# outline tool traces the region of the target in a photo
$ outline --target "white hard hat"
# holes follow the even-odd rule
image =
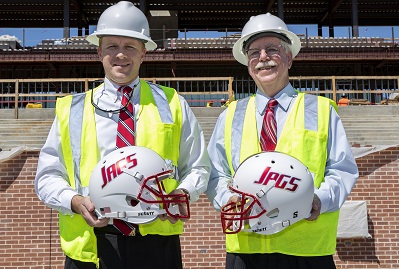
[[[158,45],[151,39],[149,31],[149,24],[147,19],[143,12],[128,1],[121,1],[116,4],[106,9],[101,15],[98,21],[97,28],[95,32],[87,37],[87,41],[95,45],[99,46],[99,37],[107,35],[123,36],[137,39],[143,42],[147,50],[154,50]]]
[[[244,65],[248,65],[248,59],[245,50],[245,48],[249,46],[250,43],[259,37],[266,36],[272,36],[277,37],[288,43],[291,49],[293,58],[298,54],[301,48],[301,43],[299,37],[294,33],[288,30],[287,25],[279,18],[269,13],[250,17],[252,18],[246,23],[242,31],[241,38],[234,44],[233,49],[233,55],[237,61]]]

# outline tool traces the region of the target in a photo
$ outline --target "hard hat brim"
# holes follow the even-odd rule
[[[111,29],[109,30],[97,31],[93,33],[86,37],[86,40],[90,43],[99,46],[99,37],[102,36],[120,36],[133,38],[143,42],[147,51],[151,50],[155,50],[157,48],[157,44],[149,38],[146,36],[136,32],[132,31],[123,30],[117,29]]]
[[[247,56],[243,50],[244,50],[243,46],[246,41],[253,36],[264,32],[273,32],[284,35],[291,41],[291,44],[287,44],[290,46],[292,53],[292,58],[296,57],[296,56],[299,52],[301,48],[301,42],[298,36],[295,34],[289,31],[277,29],[270,29],[268,30],[262,30],[254,32],[240,38],[234,45],[232,51],[233,49],[233,55],[236,60],[240,63],[246,66],[248,65],[248,60]]]

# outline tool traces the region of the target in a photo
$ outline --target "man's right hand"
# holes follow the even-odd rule
[[[230,210],[225,213],[232,213],[232,214],[236,213],[237,206],[238,207],[239,207],[241,202],[241,198],[237,195],[234,195],[230,197],[226,205],[231,205],[229,206]],[[227,221],[226,219],[225,223],[225,227],[230,230],[233,230],[233,221]],[[236,206],[231,206],[234,205]]]
[[[109,220],[108,218],[98,219],[98,218],[95,212],[95,207],[90,198],[91,197],[84,197],[80,195],[75,195],[72,199],[71,204],[71,208],[74,213],[79,214],[83,217],[89,226],[94,227],[103,227],[108,225]]]

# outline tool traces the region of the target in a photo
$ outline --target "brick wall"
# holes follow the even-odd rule
[[[58,220],[56,212],[44,206],[38,199],[35,193],[33,183],[36,170],[38,156],[38,152],[28,152],[6,162],[0,163],[0,243],[0,268],[5,269],[45,269],[61,268],[64,258],[59,246],[58,228],[57,224]]]
[[[38,151],[32,151],[0,164],[0,269],[62,269],[64,257],[60,249],[57,224],[57,213],[47,208],[37,199],[33,185],[38,155]],[[399,178],[399,147],[394,147],[357,159],[360,172],[360,177],[356,186],[349,199],[354,200],[367,200],[368,206],[370,239],[340,239],[337,243],[337,252],[334,257],[338,268],[354,268],[358,269],[371,268],[399,268],[399,188],[395,185]],[[207,268],[218,269],[224,268],[224,238],[219,223],[219,213],[214,211],[205,196],[201,196],[200,200],[192,205],[192,219],[187,222],[184,234],[181,239],[184,265],[184,269],[203,269]]]
[[[354,189],[349,198],[352,200],[363,200],[367,201],[368,213],[368,226],[372,239],[364,239],[338,240],[337,245],[336,263],[338,268],[354,268],[358,269],[362,268],[399,268],[399,189],[398,185],[399,177],[399,147],[392,147],[385,150],[357,159],[360,176]]]

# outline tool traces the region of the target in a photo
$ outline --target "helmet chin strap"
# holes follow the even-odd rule
[[[281,221],[277,222],[267,225],[249,229],[242,229],[242,231],[246,232],[250,232],[264,234],[273,234],[271,233],[264,233],[267,231],[274,230],[280,228],[284,228],[290,226],[290,221],[288,220],[284,221]]]
[[[275,181],[272,180],[268,182],[264,187],[259,190],[260,191],[256,193],[256,195],[259,199],[261,198],[269,192],[275,185]]]
[[[126,168],[122,168],[121,171],[133,177],[138,181],[141,182],[144,178],[144,176],[138,172],[131,173],[133,172],[131,170]]]
[[[144,210],[146,211],[140,210],[126,211],[122,211],[106,213],[102,216],[109,218],[115,218],[122,219],[128,221],[129,217],[151,216],[162,215],[160,214],[165,214],[168,212],[164,209],[151,209],[149,210]],[[180,213],[177,205],[173,205],[168,209],[170,213],[176,214]]]
[[[148,210],[139,210],[125,211],[111,212],[103,214],[102,214],[97,210],[95,210],[96,213],[98,217],[98,219],[108,218],[112,219],[115,218],[130,222],[132,222],[128,220],[131,218],[138,218],[143,217],[143,221],[144,220],[151,216],[156,216],[160,215],[167,214],[167,210],[163,209],[152,209]],[[168,212],[172,214],[177,215],[180,213],[179,210],[178,205],[173,205],[168,208]]]

